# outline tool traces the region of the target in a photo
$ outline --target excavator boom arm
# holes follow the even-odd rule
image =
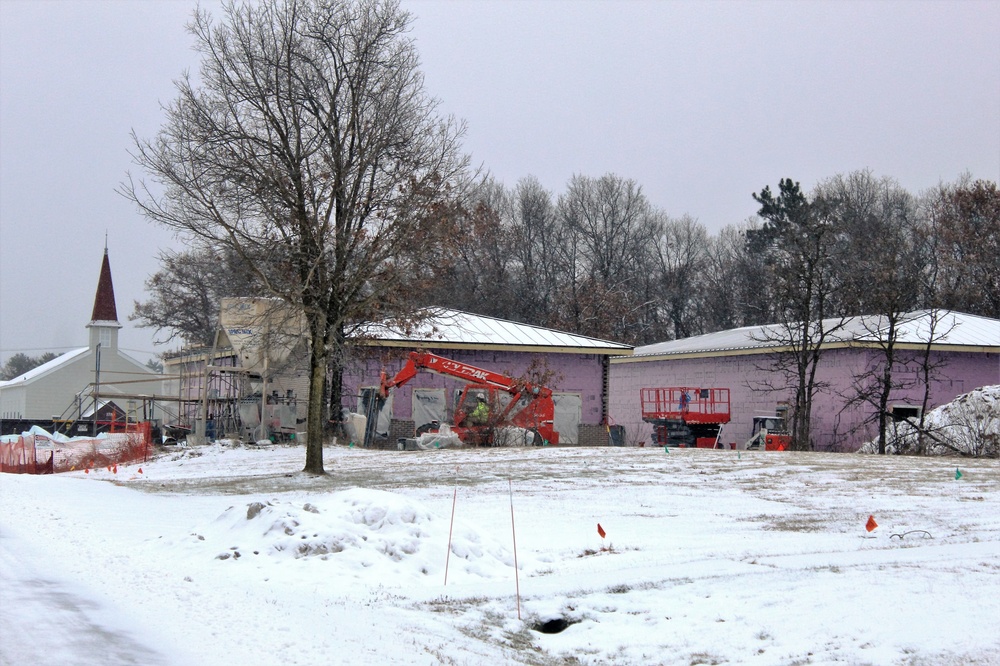
[[[383,374],[381,385],[381,392],[384,398],[391,389],[403,385],[414,378],[419,371],[424,370],[474,383],[493,387],[513,395],[525,392],[535,396],[544,395],[551,395],[551,391],[544,387],[540,387],[527,383],[522,383],[508,376],[426,352],[410,352],[406,365],[391,379]]]

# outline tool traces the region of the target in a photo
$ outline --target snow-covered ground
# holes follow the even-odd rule
[[[326,449],[327,479],[303,475],[304,451],[297,447],[249,449],[219,445],[171,452],[142,465],[42,477],[0,476],[0,657],[3,664],[325,665],[347,664],[999,664],[1000,651],[1000,467],[996,460],[627,448],[547,448],[381,452],[342,447]],[[551,635],[534,629],[549,621],[567,628]],[[870,533],[864,528],[870,514],[879,525]]]

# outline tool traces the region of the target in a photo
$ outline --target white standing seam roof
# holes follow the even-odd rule
[[[937,315],[932,349],[958,349],[1000,352],[1000,320],[945,310],[921,310],[903,314],[898,325],[896,344],[902,346],[927,345],[933,313]],[[723,354],[762,353],[785,346],[780,342],[782,325],[773,324],[764,326],[751,326],[637,347],[629,361],[652,360],[659,357],[686,355],[710,356]],[[876,315],[864,315],[843,320],[836,318],[823,320],[824,328],[828,330],[840,325],[829,337],[828,347],[872,346],[884,337],[887,325],[883,317]]]
[[[614,355],[630,355],[634,347],[628,345],[516,322],[444,308],[434,308],[430,317],[417,324],[413,331],[403,331],[387,326],[373,326],[366,329],[364,336],[383,344],[418,345],[445,347],[517,348],[517,350],[537,350]]]
[[[65,353],[10,380],[6,381],[0,382],[0,387],[4,387],[11,388],[18,385],[30,382],[37,378],[49,373],[66,363],[86,353],[90,347],[83,347]]]

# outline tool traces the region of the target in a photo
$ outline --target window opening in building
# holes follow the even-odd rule
[[[890,410],[893,420],[897,422],[905,420],[915,420],[919,419],[921,412],[920,406],[893,405]]]

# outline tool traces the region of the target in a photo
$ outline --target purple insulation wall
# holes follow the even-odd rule
[[[765,383],[781,384],[782,376],[770,370],[769,356],[762,354],[739,355],[638,362],[611,363],[610,372],[609,415],[614,423],[625,426],[629,443],[651,442],[652,427],[641,420],[640,389],[677,386],[730,389],[732,421],[722,429],[721,441],[725,444],[735,443],[738,449],[751,437],[753,415],[773,414],[780,403],[792,401],[792,390],[765,390]],[[878,355],[866,349],[841,349],[824,352],[816,379],[829,387],[816,397],[812,416],[814,445],[817,450],[855,450],[865,441],[877,436],[877,423],[871,423],[876,410],[870,406],[845,406],[854,393],[855,379],[878,362]],[[931,379],[929,410],[979,386],[1000,384],[1000,354],[935,351],[930,361],[939,366]],[[924,389],[919,369],[921,352],[898,351],[900,360],[894,369],[894,382],[902,385],[890,396],[890,406],[921,406]]]
[[[527,376],[530,370],[539,371],[549,378],[543,381],[555,392],[580,394],[581,402],[581,424],[598,425],[602,422],[603,366],[604,356],[592,354],[551,353],[426,348],[429,352],[451,359],[515,377]],[[410,349],[372,348],[366,358],[350,359],[344,372],[343,405],[353,410],[358,407],[357,397],[362,387],[377,386],[383,369],[392,377],[402,366]],[[429,372],[420,372],[413,380],[393,392],[392,415],[394,419],[410,419],[412,415],[412,388],[434,388],[459,389],[467,385],[462,381]],[[536,371],[530,376],[539,376]]]

